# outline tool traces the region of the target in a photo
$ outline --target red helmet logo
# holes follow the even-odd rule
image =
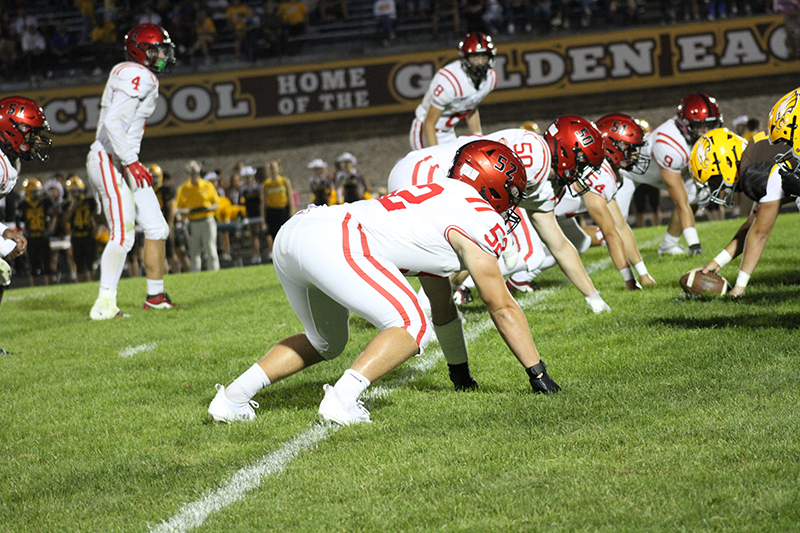
[[[141,24],[131,29],[125,37],[125,47],[127,59],[142,65],[157,73],[170,69],[175,62],[174,45],[166,31],[162,27],[152,24]]]
[[[19,96],[12,96],[0,100],[0,139],[4,150],[8,155],[26,160],[36,158],[41,161],[47,161],[52,140],[42,135],[43,132],[51,130],[43,111],[39,105],[27,98]]]
[[[517,154],[510,148],[504,144],[489,140],[477,140],[462,146],[456,153],[448,176],[468,184],[477,190],[480,194],[495,210],[506,218],[512,228],[518,223],[519,219],[513,211],[524,196],[527,179],[524,165]]]

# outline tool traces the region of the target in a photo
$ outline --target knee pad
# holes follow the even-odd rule
[[[166,240],[169,236],[169,226],[165,220],[161,220],[163,222],[153,227],[148,227],[144,228],[145,238],[149,240]]]

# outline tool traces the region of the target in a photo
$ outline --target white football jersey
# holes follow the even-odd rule
[[[470,115],[483,99],[495,88],[497,81],[497,76],[493,69],[489,70],[485,78],[476,89],[470,77],[464,69],[460,60],[456,60],[441,68],[434,76],[421,104],[416,108],[416,118],[423,122],[431,105],[443,110],[442,115],[436,123],[435,128],[440,131],[452,130],[458,122]]]
[[[14,188],[17,182],[21,166],[19,157],[13,165],[7,156],[0,150],[0,198],[4,197],[10,193]]]
[[[617,192],[616,176],[611,166],[606,159],[604,160],[599,171],[592,174],[587,178],[590,188],[585,194],[574,198],[569,192],[565,192],[555,208],[555,214],[557,218],[570,218],[580,214],[586,213],[587,209],[584,198],[588,194],[597,194],[604,198],[609,203],[615,196]]]
[[[647,143],[640,149],[641,157],[650,158],[650,164],[644,175],[621,169],[622,176],[638,183],[646,183],[661,188],[666,188],[660,173],[660,167],[679,173],[688,166],[691,149],[677,125],[676,118],[671,118],[650,132],[646,136]]]
[[[155,111],[159,90],[159,80],[149,69],[135,62],[124,62],[116,65],[111,71],[102,98],[96,139],[105,151],[123,165],[127,165],[137,161],[146,121]]]
[[[360,224],[368,239],[371,253],[389,260],[408,276],[423,274],[446,276],[460,271],[465,268],[446,237],[450,230],[456,230],[475,242],[486,252],[499,257],[506,245],[506,225],[504,220],[479,194],[473,187],[458,180],[448,180],[442,183],[434,183],[399,190],[380,198],[329,207],[311,209],[309,213],[317,215],[318,209],[328,211],[332,216],[342,212],[349,212]]]
[[[550,152],[543,138],[535,133],[519,128],[513,128],[495,132],[482,137],[475,135],[460,136],[454,142],[412,151],[397,163],[390,174],[388,184],[389,191],[396,190],[420,184],[445,181],[457,151],[465,144],[483,138],[503,143],[512,148],[520,158],[525,166],[527,179],[526,196],[520,206],[532,211],[552,211],[555,207],[556,199],[551,183],[547,178],[550,172],[551,158]]]

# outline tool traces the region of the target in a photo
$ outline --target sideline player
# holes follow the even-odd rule
[[[416,115],[410,131],[410,144],[412,151],[456,140],[454,128],[460,121],[465,119],[471,133],[478,134],[482,132],[479,112],[477,106],[496,87],[497,77],[493,69],[496,53],[491,37],[480,32],[468,33],[459,46],[460,60],[452,61],[436,72],[422,101],[416,110]]]
[[[689,247],[688,254],[695,255],[703,253],[695,225],[694,213],[691,205],[696,199],[696,188],[692,180],[684,181],[680,172],[688,166],[691,149],[698,138],[707,132],[722,125],[723,118],[716,100],[704,93],[693,93],[684,97],[678,105],[676,115],[648,133],[646,145],[642,148],[641,157],[650,159],[651,163],[643,173],[641,169],[621,170],[625,179],[617,197],[623,215],[627,218],[636,183],[645,183],[668,191],[674,205],[668,228],[658,249],[658,254],[681,255],[688,252],[679,243],[681,234]]]
[[[796,123],[800,110],[780,108],[780,100],[770,114],[769,126],[770,136],[763,132],[756,133],[749,145],[743,138],[724,128],[713,130],[700,139],[692,152],[690,169],[694,179],[710,190],[711,201],[721,205],[732,206],[735,192],[740,191],[755,202],[750,215],[737,231],[733,238],[714,259],[700,268],[704,272],[718,272],[738,255],[742,255],[737,278],[728,296],[735,298],[742,296],[764,250],[782,205],[797,201],[796,194],[784,191],[781,169],[789,156],[796,168],[798,160],[787,154],[786,142],[789,136],[782,133],[795,128],[780,126]],[[776,158],[783,161],[777,164]]]
[[[140,24],[129,31],[125,38],[126,62],[118,63],[111,71],[102,98],[96,138],[87,157],[87,173],[100,196],[110,231],[110,239],[101,257],[100,286],[98,297],[90,312],[91,320],[100,320],[123,316],[116,303],[117,289],[127,255],[133,246],[135,237],[135,221],[143,228],[145,235],[144,249],[147,293],[143,309],[163,309],[175,307],[164,290],[165,256],[165,242],[169,234],[169,227],[161,212],[157,198],[152,188],[153,176],[138,159],[145,122],[155,110],[159,89],[158,74],[174,65],[174,46],[167,32],[159,26],[151,24]]]
[[[370,384],[426,348],[431,335],[430,326],[413,289],[403,275],[429,274],[420,278],[434,305],[452,309],[448,322],[432,325],[441,343],[449,336],[440,330],[459,320],[452,300],[448,276],[466,266],[475,279],[477,287],[502,338],[526,370],[534,392],[555,393],[561,388],[550,378],[534,344],[525,315],[505,287],[497,262],[506,242],[506,226],[523,194],[526,178],[521,160],[509,147],[492,141],[480,140],[463,146],[457,153],[447,181],[403,189],[380,198],[326,207],[310,207],[291,218],[280,231],[273,248],[276,273],[294,310],[305,327],[305,332],[280,341],[259,361],[227,387],[221,385],[208,410],[212,419],[225,422],[254,420],[252,397],[262,388],[320,362],[335,358],[343,351],[348,339],[348,319],[351,311],[363,316],[381,330],[334,386],[324,385],[325,395],[319,407],[319,419],[344,424],[370,422],[369,414],[358,398]]]
[[[15,187],[21,167],[21,160],[29,161],[35,159],[42,162],[47,161],[52,140],[42,135],[50,129],[43,111],[38,104],[27,98],[19,96],[10,96],[0,100],[0,198],[7,196]],[[8,262],[25,253],[27,246],[27,240],[23,235],[0,222],[0,302],[5,289],[11,282],[11,269]],[[0,355],[7,355],[4,349],[0,348]]]

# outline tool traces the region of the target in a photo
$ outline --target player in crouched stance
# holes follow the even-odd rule
[[[145,234],[145,266],[147,281],[147,296],[143,305],[144,309],[161,309],[175,307],[164,290],[165,241],[169,235],[169,227],[160,209],[158,200],[152,188],[153,176],[138,159],[145,123],[155,110],[159,91],[159,83],[156,74],[168,69],[175,61],[173,43],[165,30],[158,25],[142,24],[133,28],[125,37],[126,60],[112,68],[103,94],[96,138],[87,157],[87,173],[101,198],[111,237],[101,257],[99,295],[90,313],[91,320],[101,320],[123,316],[116,303],[117,289],[127,255],[135,242],[135,222],[139,223]]]
[[[695,182],[710,189],[711,202],[733,207],[734,192],[741,191],[755,203],[753,209],[748,218],[740,227],[731,241],[714,259],[699,269],[704,272],[718,272],[736,256],[743,254],[734,288],[728,294],[734,298],[742,296],[763,252],[782,205],[796,200],[797,192],[791,192],[787,179],[792,173],[792,167],[797,168],[796,149],[800,147],[800,138],[794,130],[800,110],[795,108],[800,98],[800,93],[794,90],[777,103],[770,114],[769,127],[769,138],[765,132],[756,133],[749,145],[743,138],[724,128],[715,129],[699,139],[692,152],[690,159],[690,170]],[[787,99],[793,99],[788,108],[784,105]],[[788,153],[786,143],[793,147]]]
[[[381,198],[334,206],[309,208],[295,216],[279,231],[272,250],[275,270],[293,309],[305,327],[305,332],[280,341],[259,361],[225,388],[221,385],[207,412],[214,420],[224,422],[252,420],[255,416],[252,398],[262,388],[320,362],[338,357],[348,341],[348,321],[351,310],[381,329],[334,386],[324,385],[325,395],[319,407],[319,419],[345,425],[370,421],[370,415],[358,398],[368,386],[426,348],[431,336],[431,325],[405,275],[419,275],[431,302],[445,319],[442,325],[432,324],[440,343],[464,344],[463,330],[451,297],[449,276],[467,266],[501,336],[526,370],[535,392],[554,393],[561,389],[549,376],[533,341],[525,315],[507,290],[497,262],[506,244],[507,220],[513,225],[514,209],[524,194],[526,179],[523,163],[511,149],[494,141],[480,140],[463,146],[456,154],[448,181],[401,189]]]

